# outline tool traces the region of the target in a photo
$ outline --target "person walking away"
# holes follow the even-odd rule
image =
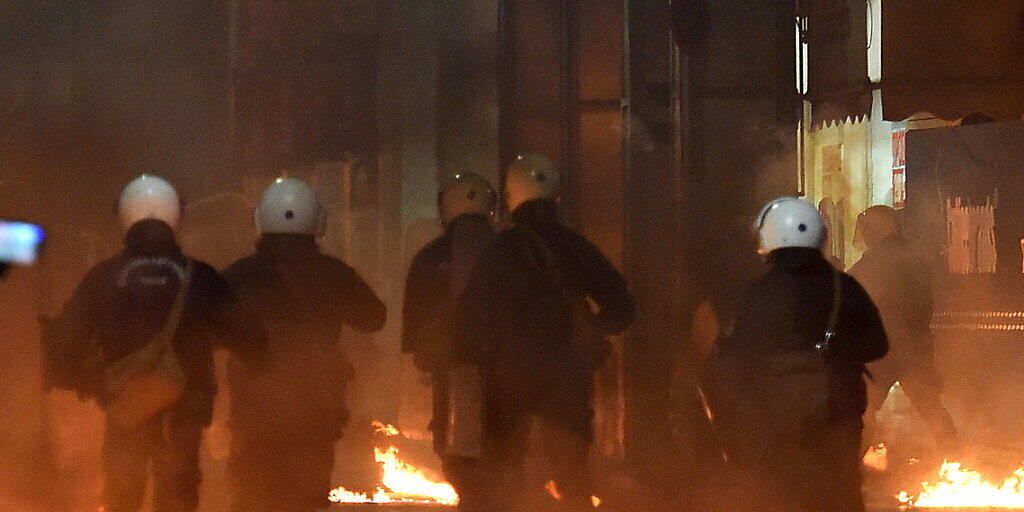
[[[817,209],[799,198],[783,198],[770,202],[759,215],[755,224],[760,240],[759,252],[767,258],[768,272],[751,284],[744,296],[733,331],[719,343],[709,365],[713,406],[737,487],[740,509],[761,510],[767,505],[784,512],[865,512],[860,487],[862,416],[866,407],[865,364],[885,356],[888,345],[881,319],[866,292],[854,279],[833,268],[820,251],[825,239],[825,224]]]
[[[344,325],[369,333],[383,328],[387,309],[361,277],[344,262],[321,253],[315,239],[321,228],[322,210],[311,189],[299,179],[279,178],[265,190],[256,210],[256,225],[260,234],[255,253],[231,265],[224,273],[243,303],[256,312],[269,337],[266,363],[255,369],[232,360],[229,365],[231,449],[228,466],[233,492],[233,509],[237,512],[303,512],[326,507],[336,445],[349,418],[345,403],[345,386],[354,373],[340,346]]]
[[[154,512],[191,512],[197,510],[201,478],[199,455],[202,433],[211,420],[216,384],[214,376],[212,334],[241,353],[253,355],[249,362],[255,362],[266,338],[263,333],[233,297],[228,286],[209,265],[182,254],[172,229],[178,222],[180,204],[174,188],[160,177],[144,175],[129,183],[120,196],[119,209],[122,224],[127,228],[122,253],[91,268],[55,320],[50,321],[54,331],[50,343],[61,348],[62,366],[75,377],[66,379],[81,395],[96,398],[105,413],[103,506],[106,512],[136,512],[141,509],[151,470]]]
[[[406,283],[403,310],[402,350],[413,355],[416,368],[430,375],[433,395],[433,414],[430,424],[435,451],[442,460],[445,474],[459,495],[459,509],[466,511],[486,511],[487,494],[479,482],[482,477],[479,460],[481,454],[482,402],[478,368],[467,365],[456,365],[451,356],[452,318],[454,306],[479,255],[494,239],[493,219],[497,205],[497,193],[486,179],[471,173],[461,173],[444,186],[438,196],[438,206],[445,232],[418,252],[412,261]]]
[[[523,482],[524,465],[531,429],[536,424],[541,432],[541,447],[552,468],[552,476],[561,498],[560,507],[567,511],[593,510],[588,454],[594,437],[593,378],[609,350],[604,336],[622,332],[634,319],[635,307],[623,277],[594,245],[559,221],[557,200],[560,178],[557,168],[541,155],[529,154],[518,158],[505,169],[504,192],[512,226],[498,234],[494,243],[480,256],[459,305],[455,320],[454,356],[460,361],[480,366],[485,383],[484,459],[495,467],[496,481],[492,495],[499,503],[493,510],[522,510],[515,498],[530,495]]]
[[[935,348],[931,328],[933,301],[930,265],[914,254],[903,239],[894,208],[886,206],[874,206],[862,212],[857,221],[855,238],[867,248],[862,257],[849,271],[864,287],[878,308],[890,340],[891,349],[887,357],[870,368],[873,378],[866,416],[867,442],[881,442],[876,416],[892,386],[899,381],[914,407],[931,430],[938,445],[943,448],[954,448],[958,443],[957,429],[941,401],[943,383],[935,364]]]

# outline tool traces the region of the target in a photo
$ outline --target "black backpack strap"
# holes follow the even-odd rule
[[[820,351],[827,351],[836,333],[836,328],[840,311],[842,306],[842,275],[837,269],[832,269],[833,293],[833,300],[824,335],[822,341],[816,344],[815,348]]]

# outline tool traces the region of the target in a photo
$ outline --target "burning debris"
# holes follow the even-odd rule
[[[888,448],[884,443],[880,443],[868,449],[863,458],[863,464],[867,467],[880,472],[888,471]]]
[[[458,504],[458,495],[455,490],[449,483],[432,479],[421,470],[403,460],[398,447],[393,444],[384,448],[375,448],[375,459],[382,469],[381,482],[373,492],[366,493],[349,490],[341,485],[330,492],[328,498],[332,503],[347,504],[391,504],[395,503],[408,504],[453,506]],[[396,427],[378,422],[373,422],[376,432],[386,438],[406,437]]]
[[[939,508],[970,508],[974,509],[991,508],[1024,509],[1024,465],[1016,469],[1000,483],[996,483],[984,477],[980,472],[965,468],[961,462],[943,461],[938,473],[938,479],[933,482],[922,482],[920,492],[901,491],[896,497],[903,509],[916,508],[934,509]]]

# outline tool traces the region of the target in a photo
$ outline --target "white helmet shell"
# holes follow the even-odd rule
[[[818,210],[806,201],[796,197],[782,197],[769,202],[760,212],[754,226],[759,234],[759,253],[766,254],[778,249],[791,247],[820,249],[825,240],[826,228],[824,220]]]
[[[163,221],[172,227],[176,227],[180,219],[181,211],[180,199],[175,189],[165,180],[157,176],[144,174],[134,179],[123,189],[118,201],[118,213],[123,227],[127,229],[139,221],[146,219],[157,219]]]
[[[321,226],[321,208],[311,188],[299,179],[282,177],[274,180],[265,190],[256,209],[255,216],[257,230],[261,233],[292,233],[317,235]]]
[[[439,208],[441,217],[444,223],[448,223],[463,215],[470,214],[476,214],[488,217],[492,215],[497,205],[497,194],[488,180],[474,173],[461,173],[456,175],[442,189],[439,196]]]
[[[504,188],[509,212],[514,211],[525,202],[537,199],[554,199],[558,196],[561,179],[561,174],[555,165],[545,157],[535,153],[529,153],[517,157],[506,169]]]

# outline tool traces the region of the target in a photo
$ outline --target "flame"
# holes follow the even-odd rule
[[[401,459],[399,450],[395,445],[384,448],[375,448],[375,461],[382,466],[383,474],[380,484],[372,494],[349,490],[341,485],[329,492],[328,498],[332,503],[347,504],[388,504],[393,503],[427,505],[457,505],[459,501],[458,494],[449,483],[434,481],[419,469]],[[410,437],[392,425],[374,421],[372,425],[377,433],[387,437]],[[548,481],[545,488],[554,500],[562,499],[554,481]],[[602,501],[598,496],[590,496],[594,507],[601,507]]]
[[[885,472],[888,468],[888,449],[884,443],[880,443],[868,449],[863,458],[863,465],[880,472]]]
[[[375,461],[382,466],[383,474],[381,483],[372,494],[352,491],[340,486],[329,492],[328,499],[334,503],[364,503],[368,504],[401,503],[441,505],[458,505],[458,496],[454,488],[446,482],[438,482],[426,476],[422,471],[402,460],[399,456],[399,449],[393,445],[385,449],[375,448]],[[388,437],[403,436],[402,432],[392,425],[375,421],[371,423],[378,433]]]
[[[392,425],[383,423],[378,421],[374,421],[370,424],[375,428],[375,432],[382,434],[389,437],[394,437],[402,435],[398,429]]]
[[[398,458],[399,450],[395,447],[390,447],[385,450],[375,449],[376,462],[382,464],[384,471],[382,481],[384,487],[391,490],[396,495],[408,497],[415,500],[426,498],[430,501],[442,504],[454,505],[458,503],[458,495],[452,486],[445,482],[434,482],[417,469]]]
[[[562,497],[558,489],[555,481],[549,480],[545,485],[545,489],[551,497],[557,501],[561,501]],[[600,507],[602,503],[601,499],[595,495],[591,495],[591,502],[595,508]]]
[[[556,483],[552,480],[550,480],[545,484],[545,489],[554,500],[560,501],[562,498],[560,492],[558,491]]]
[[[980,472],[964,468],[961,463],[946,460],[941,466],[938,480],[931,483],[927,482],[921,483],[922,491],[916,495],[905,490],[895,497],[904,506],[923,508],[1024,508],[1024,465],[1017,469],[1000,483],[994,483],[985,479]]]

